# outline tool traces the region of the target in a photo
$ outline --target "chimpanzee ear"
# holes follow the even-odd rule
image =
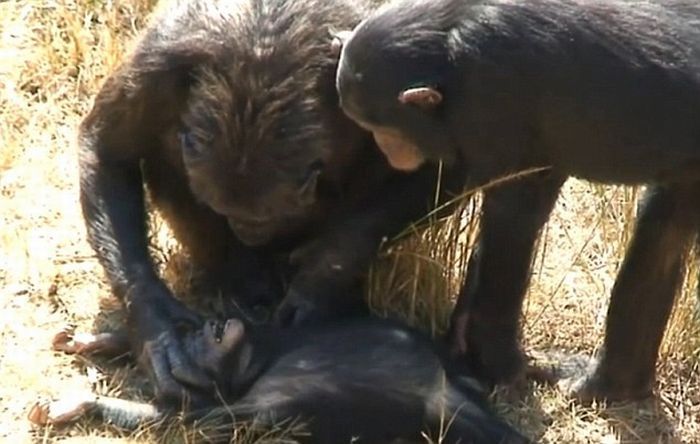
[[[423,86],[421,87],[414,87],[403,90],[398,97],[399,102],[403,104],[416,106],[424,110],[431,110],[438,106],[442,101],[442,94],[434,88]]]
[[[352,34],[352,31],[348,30],[342,31],[331,31],[331,35],[332,39],[331,47],[334,54],[339,55],[341,51],[344,44],[345,44]]]

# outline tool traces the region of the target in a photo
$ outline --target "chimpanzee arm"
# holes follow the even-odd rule
[[[149,50],[145,39],[130,59],[107,80],[96,98],[93,108],[81,124],[79,140],[80,188],[81,202],[89,240],[105,270],[115,295],[126,304],[133,351],[155,381],[161,396],[178,396],[182,389],[177,380],[200,386],[209,384],[203,373],[187,359],[174,333],[177,322],[198,322],[197,317],[176,300],[158,277],[148,254],[143,191],[140,161],[155,150],[162,149],[161,133],[177,121],[187,95],[190,70],[207,55],[193,52],[186,46],[176,51],[167,49]]]
[[[300,323],[321,318],[331,317],[360,305],[361,284],[383,238],[391,238],[426,214],[434,200],[438,182],[437,168],[430,166],[411,174],[398,173],[358,207],[329,226],[325,232],[297,250],[292,255],[292,262],[299,266],[291,282],[286,296],[277,314],[281,323]]]

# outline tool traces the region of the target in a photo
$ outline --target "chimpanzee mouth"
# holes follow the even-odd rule
[[[235,319],[229,319],[224,321],[222,320],[210,320],[210,332],[211,336],[217,343],[221,343],[225,336],[229,333],[231,329],[238,325],[239,321]]]
[[[239,319],[232,318],[225,321],[217,320],[209,321],[211,322],[209,331],[210,337],[217,345],[220,345],[227,349],[236,345],[240,341],[244,331],[243,325]]]
[[[260,224],[256,226],[238,223],[229,219],[229,226],[237,237],[244,243],[250,246],[258,246],[266,243],[273,237],[271,228],[266,225],[262,225]]]

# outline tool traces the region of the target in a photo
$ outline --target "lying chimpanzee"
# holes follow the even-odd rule
[[[245,327],[235,318],[223,323],[208,322],[201,330],[184,337],[186,351],[201,358],[201,365],[217,383],[219,398],[206,395],[193,399],[189,419],[206,417],[210,425],[215,418],[219,421],[217,431],[230,426],[232,416],[238,421],[254,421],[263,426],[296,419],[305,423],[310,436],[294,438],[305,442],[324,443],[388,443],[398,439],[422,442],[422,431],[436,440],[441,435],[444,443],[526,443],[526,439],[490,412],[481,389],[463,370],[455,368],[440,349],[421,333],[392,321],[368,318],[342,321],[332,325],[313,327],[301,327],[292,334],[274,327]],[[50,404],[37,404],[30,413],[30,419],[37,424],[64,424],[87,412],[96,413],[123,427],[134,427],[140,423],[164,418],[181,405],[151,405],[89,395],[73,404],[60,401]],[[124,335],[103,334],[87,342],[70,344],[62,333],[54,345],[61,350],[85,354],[97,352],[116,354],[128,352],[130,343]],[[222,408],[221,400],[231,403]]]
[[[524,368],[518,341],[518,324],[530,269],[534,243],[568,175],[606,183],[651,185],[611,297],[604,347],[592,372],[577,379],[571,388],[580,398],[630,399],[651,395],[659,346],[685,267],[685,251],[700,227],[700,2],[683,0],[414,0],[394,2],[361,23],[344,43],[337,73],[337,86],[344,111],[371,132],[394,168],[412,170],[427,160],[462,161],[471,168],[472,179],[479,182],[515,171],[544,167],[546,171],[485,192],[481,238],[453,319],[452,340],[458,352],[470,354],[488,376],[506,382]]]

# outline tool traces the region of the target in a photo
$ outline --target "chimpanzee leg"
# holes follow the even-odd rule
[[[642,398],[651,395],[655,377],[655,366],[660,345],[676,294],[683,279],[688,248],[697,229],[700,188],[656,186],[648,191],[636,226],[634,235],[614,286],[608,313],[604,343],[595,366],[590,374],[576,380],[569,387],[575,396],[585,401],[595,398],[605,398],[609,400],[625,400]]]
[[[451,320],[451,341],[453,351],[466,355],[475,363],[475,369],[482,377],[495,382],[507,382],[516,377],[523,369],[523,358],[518,344],[519,322],[522,302],[528,284],[534,245],[541,228],[548,218],[565,178],[550,172],[545,172],[486,192],[483,203],[480,240],[469,264],[468,275]]]
[[[427,404],[425,421],[429,432],[434,441],[447,444],[460,443],[487,444],[495,443],[510,444],[524,444],[531,442],[500,418],[489,408],[486,398],[483,393],[470,390],[465,391],[457,388],[448,383],[431,398]]]

